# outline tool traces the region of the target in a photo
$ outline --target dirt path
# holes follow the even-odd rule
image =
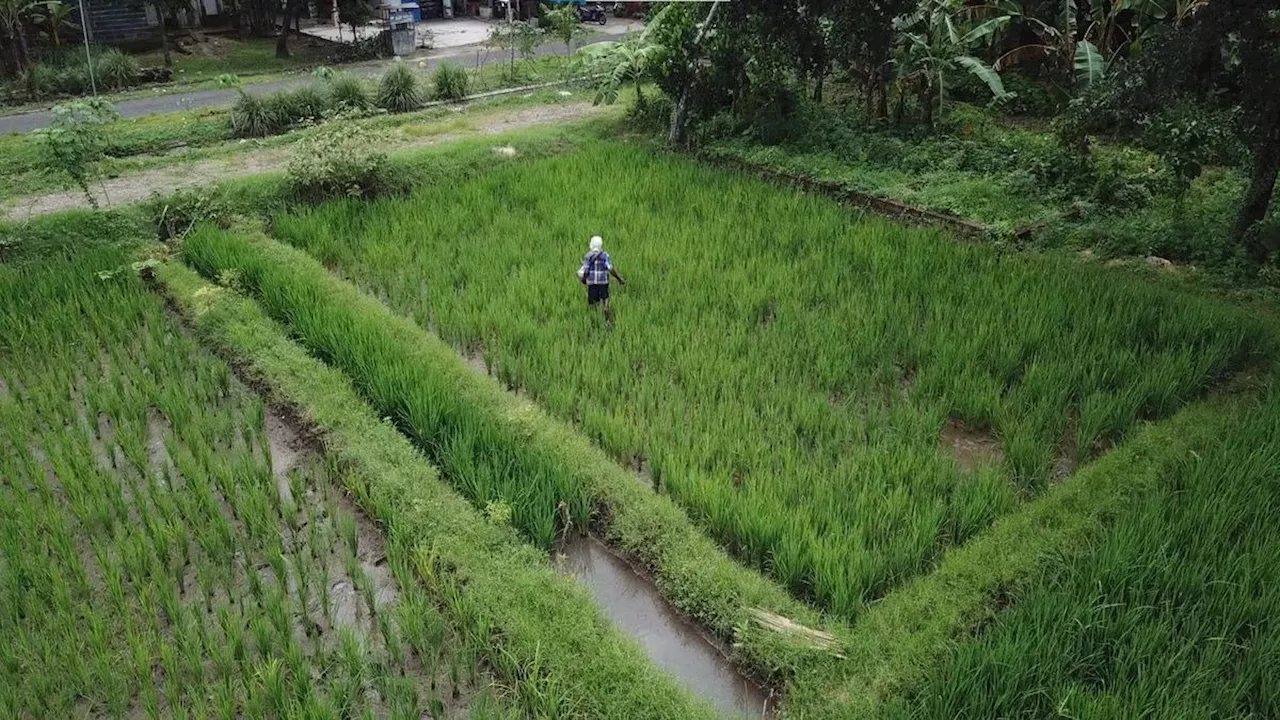
[[[102,208],[129,205],[146,199],[155,193],[168,193],[181,189],[212,185],[225,180],[270,172],[284,170],[293,151],[290,145],[195,162],[178,162],[173,165],[106,180],[95,189],[95,194]],[[573,103],[532,107],[466,118],[472,127],[459,131],[424,137],[401,136],[391,150],[398,151],[426,147],[469,137],[495,135],[540,125],[554,124],[591,115],[604,109],[587,103]],[[86,199],[79,191],[62,191],[54,193],[16,198],[11,202],[6,214],[9,220],[21,221],[31,217],[70,209],[87,207]]]

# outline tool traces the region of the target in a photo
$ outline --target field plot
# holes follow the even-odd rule
[[[929,233],[862,219],[831,203],[624,146],[601,144],[561,157],[513,164],[489,175],[406,199],[336,203],[305,214],[277,218],[274,231],[441,335],[562,417],[572,419],[618,459],[646,471],[731,551],[832,611],[848,616],[1039,489],[1123,435],[1137,420],[1164,416],[1248,359],[1261,340],[1249,319],[1218,304],[1175,294],[1050,259],[1007,257]],[[600,233],[630,285],[616,289],[617,331],[607,334],[586,307],[574,274],[590,234]],[[557,512],[550,505],[527,523],[544,537]]]
[[[1176,449],[1180,461],[1107,530],[1084,555],[1063,557],[1035,586],[982,633],[955,646],[926,683],[888,708],[886,718],[1074,717],[1079,718],[1280,718],[1280,619],[1280,593],[1274,580],[1280,573],[1280,535],[1274,526],[1280,493],[1280,398],[1273,394],[1266,402],[1223,411],[1212,442]]]
[[[460,641],[414,579],[406,554],[387,541],[338,488],[338,471],[231,376],[226,365],[198,348],[127,268],[101,278],[95,272],[124,264],[126,253],[110,248],[29,268],[0,267],[0,593],[0,717],[256,717],[504,717],[508,713],[474,660],[477,650]]]

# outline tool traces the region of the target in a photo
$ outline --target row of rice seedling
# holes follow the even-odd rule
[[[827,201],[623,145],[598,143],[564,156],[508,165],[489,174],[407,198],[341,202],[274,219],[274,233],[343,273],[466,353],[482,353],[489,369],[563,419],[572,420],[618,460],[643,467],[726,548],[822,606],[848,617],[896,583],[929,567],[946,547],[964,541],[1068,467],[1120,439],[1137,421],[1164,416],[1252,357],[1262,343],[1255,322],[1225,306],[1051,258],[1005,256],[988,247],[959,245],[941,235],[861,218]],[[452,404],[440,379],[434,389],[386,376],[387,353],[353,348],[367,331],[357,319],[339,331],[313,298],[284,297],[283,280],[255,287],[273,313],[285,313],[323,356],[351,372],[397,414],[416,402],[433,414]],[[572,275],[594,233],[601,233],[630,283],[617,291],[618,331],[605,335]],[[967,472],[941,446],[938,434],[950,417],[994,434],[1004,461]],[[554,530],[551,505],[521,511],[531,535],[544,542]],[[196,245],[192,257],[208,271],[238,266],[240,259]],[[459,422],[444,416],[415,431],[448,470],[450,449],[430,436],[431,427]],[[557,478],[553,495],[566,501],[580,522],[581,496]],[[478,474],[463,466],[464,482]]]
[[[506,521],[503,503],[495,503],[480,514],[444,483],[433,466],[387,420],[362,400],[349,378],[308,355],[252,302],[234,292],[212,286],[178,263],[166,263],[156,270],[157,279],[206,341],[232,357],[255,380],[296,411],[321,437],[328,453],[344,470],[344,481],[391,535],[410,544],[415,570],[469,642],[482,649],[484,662],[509,686],[524,717],[685,718],[712,717],[711,710],[648,662],[640,648],[613,629],[582,586],[554,572],[545,553],[522,541]]]
[[[224,364],[198,349],[166,314],[162,303],[128,271],[111,271],[127,258],[116,248],[19,268],[0,268],[0,603],[0,717],[334,718],[364,716],[412,718],[470,709],[476,717],[501,716],[508,710],[477,667],[477,646],[456,636],[414,574],[412,557],[402,543],[387,543],[335,488],[339,471],[315,455],[288,469],[267,430],[263,404],[235,382]]]
[[[663,595],[723,639],[732,643],[736,660],[760,674],[783,682],[802,656],[831,660],[828,654],[753,623],[751,608],[761,608],[811,626],[818,622],[817,614],[761,575],[736,563],[702,533],[668,497],[655,493],[565,423],[556,422],[528,401],[480,374],[446,344],[334,276],[304,253],[264,237],[201,227],[184,240],[183,257],[207,275],[256,296],[264,309],[287,327],[309,351],[339,368],[386,419],[400,428],[441,468],[443,476],[489,516],[507,515],[524,535],[548,548],[556,533],[582,529],[589,523],[639,563],[650,569]]]
[[[1280,590],[1274,580],[1280,573],[1280,534],[1274,522],[1280,505],[1280,396],[1272,392],[1261,402],[1220,409],[1205,424],[1212,429],[1200,442],[1155,450],[1175,458],[1166,472],[1147,485],[1083,553],[1060,553],[1051,567],[980,633],[944,647],[945,660],[876,716],[890,718],[1072,717],[1105,718],[1280,717]]]

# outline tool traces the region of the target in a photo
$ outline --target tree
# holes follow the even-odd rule
[[[170,44],[168,33],[168,26],[170,22],[176,25],[178,13],[186,11],[190,8],[189,0],[144,0],[146,6],[150,7],[159,19],[159,34],[165,67],[172,67],[172,60]]]
[[[896,60],[900,97],[913,89],[919,98],[922,123],[932,125],[936,113],[941,113],[945,104],[949,76],[962,71],[971,73],[984,82],[996,99],[1007,95],[998,72],[971,53],[975,47],[989,41],[993,34],[1008,24],[1012,16],[1002,15],[986,19],[970,27],[963,23],[964,6],[957,0],[924,0],[916,12],[897,21],[896,25],[904,39]]]
[[[514,75],[516,67],[516,59],[517,53],[523,58],[528,58],[532,55],[542,40],[545,32],[526,21],[515,20],[496,25],[488,40],[487,45],[510,51],[510,72]]]
[[[634,83],[637,107],[643,109],[646,101],[640,86],[649,76],[662,49],[649,38],[647,29],[639,35],[631,37],[621,42],[603,42],[587,46],[581,51],[587,59],[588,73],[599,76],[594,103],[612,104],[616,101],[622,87],[627,83]]]
[[[63,0],[48,0],[42,4],[41,16],[46,24],[52,46],[56,49],[60,46],[60,29],[68,24],[74,7]]]
[[[21,71],[29,62],[30,54],[27,42],[25,25],[27,16],[36,5],[36,0],[0,0],[0,27],[4,32],[6,40],[4,44],[10,49],[14,71]]]
[[[567,3],[554,8],[543,4],[543,16],[552,34],[565,43],[568,53],[573,54],[573,41],[588,34],[587,30],[583,27],[578,15],[577,6]]]
[[[91,206],[97,210],[98,203],[90,188],[90,183],[96,176],[97,164],[103,155],[106,141],[103,125],[118,117],[112,105],[101,97],[57,105],[52,109],[53,121],[49,127],[34,131],[39,140],[43,165],[50,170],[63,172],[70,177],[82,191]]]

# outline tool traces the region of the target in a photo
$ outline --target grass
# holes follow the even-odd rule
[[[201,350],[166,313],[163,303],[124,266],[132,255],[119,247],[101,247],[18,267],[0,266],[0,542],[0,659],[0,714],[6,717],[124,716],[134,714],[150,717],[418,716],[444,708],[475,709],[474,717],[502,717],[511,710],[476,667],[477,646],[455,634],[415,576],[411,555],[399,537],[386,547],[387,568],[377,565],[381,538],[338,489],[339,470],[312,454],[290,469],[268,429],[265,406],[234,380],[226,365]]]
[[[1072,717],[1106,718],[1275,717],[1280,711],[1273,680],[1280,651],[1280,597],[1272,580],[1280,570],[1280,539],[1273,522],[1280,489],[1274,481],[1280,461],[1280,399],[1273,392],[1263,401],[1225,409],[1200,421],[1212,431],[1189,443],[1152,448],[1152,455],[1167,458],[1165,471],[1144,481],[1127,506],[1082,552],[1061,553],[1009,608],[972,636],[947,648],[944,659],[910,692],[899,696],[878,716],[887,718]]]
[[[290,339],[255,304],[231,292],[208,285],[180,264],[166,264],[157,271],[163,285],[206,340],[243,364],[244,370],[299,413],[322,437],[328,451],[341,465],[353,490],[395,537],[412,538],[418,573],[443,601],[450,614],[485,653],[486,662],[510,683],[527,717],[629,717],[684,718],[710,717],[709,711],[647,662],[639,648],[612,630],[584,588],[553,572],[545,554],[520,541],[509,527],[488,521],[444,484],[435,469],[379,414],[368,407],[345,375],[316,361]]]
[[[205,42],[192,44],[194,50],[189,54],[172,52],[174,84],[197,83],[214,79],[223,74],[233,74],[244,77],[309,69],[326,63],[328,45],[302,38],[290,37],[288,45],[290,53],[289,58],[276,58],[276,40],[271,38],[247,38],[242,40],[223,36],[208,36]],[[163,55],[158,51],[137,55],[138,61],[145,66],[163,66]]]
[[[509,165],[488,175],[406,199],[340,203],[275,219],[275,233],[349,276],[465,353],[481,353],[500,379],[529,393],[555,416],[573,422],[621,463],[641,466],[720,543],[751,566],[765,570],[800,596],[847,619],[1045,486],[1062,461],[1086,461],[1140,420],[1168,415],[1261,347],[1257,325],[1221,304],[1193,299],[1050,258],[1019,258],[851,215],[831,202],[760,186],[737,176],[615,145],[598,144],[566,156]],[[393,360],[383,353],[357,360],[330,315],[275,277],[256,286],[272,311],[317,328],[313,347],[334,362],[375,375]],[[618,330],[608,335],[585,309],[573,276],[587,237],[600,231],[631,284],[617,292]],[[1006,461],[968,473],[939,446],[939,432],[948,417],[993,430]],[[439,444],[430,428],[455,422],[423,382],[400,387],[389,378],[365,389],[398,418],[408,402],[432,408],[418,439]],[[555,532],[554,502],[531,497],[522,528],[542,543]],[[234,251],[206,252],[199,243],[187,249],[208,273],[241,265]],[[556,477],[545,485],[580,515],[585,503],[573,484]],[[364,332],[354,317],[346,333]],[[476,496],[504,492],[488,485]]]

